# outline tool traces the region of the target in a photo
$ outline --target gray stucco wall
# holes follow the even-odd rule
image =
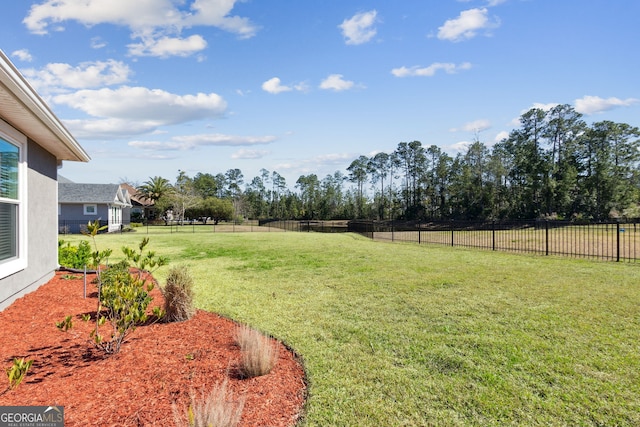
[[[55,157],[29,139],[27,153],[28,170],[27,175],[28,192],[27,201],[28,206],[27,223],[27,238],[28,264],[27,268],[12,275],[0,280],[0,311],[17,298],[37,288],[52,278],[57,267],[57,161]]]

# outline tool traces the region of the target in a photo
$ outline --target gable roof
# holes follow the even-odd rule
[[[129,194],[126,189],[117,184],[89,184],[67,183],[58,183],[58,201],[63,204],[78,203],[109,204],[124,207],[131,207],[131,202]]]
[[[139,194],[136,188],[126,183],[122,183],[124,184],[120,184],[123,188],[127,190],[130,196],[131,201],[136,203],[141,206],[146,207],[150,207],[154,205],[153,201],[146,198]]]
[[[5,121],[52,154],[60,161],[65,160],[88,162],[90,158],[84,150],[7,57],[0,49],[0,119]]]

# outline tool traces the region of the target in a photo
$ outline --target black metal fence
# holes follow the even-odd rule
[[[437,244],[546,255],[554,255],[615,261],[636,262],[640,257],[640,221],[589,223],[577,223],[566,221],[543,221],[448,221],[426,222],[372,221],[349,221],[349,231],[355,232],[376,240]]]
[[[348,232],[349,231],[349,221],[345,220],[341,221],[297,220],[261,220],[258,224],[262,227],[282,229],[286,231],[307,232],[321,232],[325,233]]]
[[[87,231],[88,220],[59,220],[58,227],[58,234],[77,234],[82,233]],[[108,225],[108,221],[104,220],[96,220],[100,223],[100,227]],[[130,226],[129,222],[123,224],[119,231],[121,231],[125,228]],[[103,232],[107,232],[106,230]]]

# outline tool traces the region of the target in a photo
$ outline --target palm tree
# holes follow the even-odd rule
[[[169,194],[173,191],[173,187],[170,182],[166,179],[159,176],[155,176],[146,181],[141,185],[136,188],[141,197],[151,202],[155,206],[158,200],[165,196]]]
[[[155,176],[146,181],[140,186],[136,188],[142,197],[155,203],[158,200],[163,196],[168,194],[173,191],[173,187],[170,182],[166,179],[159,176]]]

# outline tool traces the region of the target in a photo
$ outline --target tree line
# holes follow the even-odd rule
[[[420,141],[400,142],[392,153],[381,152],[369,157],[362,155],[353,160],[345,172],[337,171],[322,178],[314,174],[300,176],[291,190],[279,172],[264,169],[246,184],[239,168],[216,174],[199,173],[190,178],[181,170],[174,184],[158,175],[137,188],[143,196],[154,202],[160,213],[171,210],[182,218],[210,217],[216,220],[236,218],[262,219],[267,218],[292,219],[399,219],[412,220],[479,219],[483,220],[548,218],[604,220],[624,216],[638,218],[640,197],[640,130],[628,124],[602,121],[588,125],[570,105],[559,105],[547,111],[533,108],[520,116],[520,126],[509,133],[508,137],[490,147],[477,139],[463,152],[451,157],[435,144],[425,148]]]

